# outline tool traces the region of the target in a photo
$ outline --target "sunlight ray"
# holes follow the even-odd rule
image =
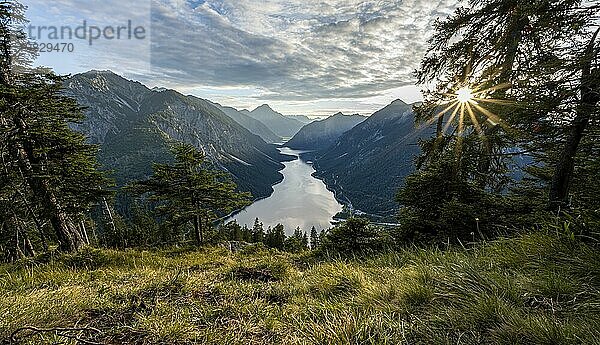
[[[464,126],[465,104],[461,103],[460,107],[458,127],[457,143],[455,149],[455,151],[457,167],[456,171],[458,172],[460,169],[460,165],[462,152],[462,148],[464,137],[463,139]]]
[[[476,103],[473,103],[473,106],[479,111],[484,114],[493,125],[503,125],[502,121],[499,117],[488,110],[482,107]]]
[[[477,133],[481,135],[483,134],[481,126],[474,113],[472,108],[471,107],[471,102],[467,103],[466,104],[467,111],[473,124],[476,129]]]
[[[514,104],[514,102],[513,101],[503,100],[488,98],[479,98],[475,97],[474,100],[475,100],[488,103],[492,103],[501,105],[505,105]]]
[[[437,120],[446,113],[453,108],[459,103],[458,101],[454,101],[453,103],[448,106],[448,107],[441,111],[430,119],[427,124],[430,125]]]
[[[460,107],[458,105],[454,110],[443,129],[443,133],[445,134],[448,129],[451,125],[459,111]]]

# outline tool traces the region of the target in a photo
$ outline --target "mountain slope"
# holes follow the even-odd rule
[[[360,123],[367,118],[359,115],[346,115],[338,113],[323,120],[313,122],[304,126],[292,139],[284,145],[293,149],[305,150],[323,150],[333,145],[340,136]]]
[[[279,153],[275,146],[268,144],[233,120],[211,103],[199,98],[182,95],[172,90],[153,91],[139,83],[127,80],[111,72],[93,71],[73,76],[65,84],[68,93],[75,97],[81,105],[87,107],[85,122],[74,127],[87,135],[91,142],[99,144],[101,149],[99,159],[104,168],[113,170],[118,184],[122,185],[132,180],[146,178],[151,172],[152,162],[169,162],[172,158],[168,150],[168,142],[175,140],[187,142],[202,150],[213,165],[229,172],[242,190],[251,192],[256,197],[265,197],[272,193],[272,184],[281,180],[282,176],[279,172],[284,166],[280,163],[288,158]]]
[[[275,111],[269,106],[265,104],[257,108],[250,112],[242,112],[245,114],[263,123],[276,134],[281,137],[290,138],[294,136],[304,125],[304,123],[293,118],[285,116]]]
[[[330,148],[318,152],[313,156],[316,176],[324,180],[329,187],[335,190],[338,199],[351,205],[354,209],[384,218],[391,218],[396,212],[397,206],[394,200],[396,192],[402,185],[405,177],[414,170],[414,159],[420,151],[417,143],[419,138],[430,135],[429,129],[424,131],[415,129],[412,105],[396,100],[344,134]]]
[[[270,143],[275,143],[281,141],[281,137],[277,135],[261,122],[249,116],[245,113],[243,113],[234,108],[225,106],[221,106],[220,104],[212,103],[225,114],[241,125],[252,133],[257,135],[261,137],[265,142]]]
[[[305,124],[307,124],[313,122],[314,122],[314,120],[304,115],[288,115],[287,117],[297,120]]]

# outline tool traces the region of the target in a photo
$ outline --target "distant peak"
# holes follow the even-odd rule
[[[339,112],[333,115],[334,116],[347,116],[341,112]]]
[[[117,74],[110,70],[91,70],[89,71],[73,75],[73,77],[82,76],[87,78],[94,79],[100,77],[113,81],[118,80],[131,82],[135,82]]]
[[[93,69],[91,70],[80,74],[85,75],[97,75],[101,74],[108,75],[115,75],[117,74],[110,70],[97,70]]]
[[[261,109],[262,110],[274,110],[267,104],[262,104],[262,105],[256,108],[255,110]]]
[[[396,105],[410,105],[406,103],[400,99],[398,99],[394,100],[391,104]]]

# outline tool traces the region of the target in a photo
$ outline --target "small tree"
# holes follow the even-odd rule
[[[278,223],[274,228],[269,228],[266,235],[265,240],[265,245],[271,248],[274,248],[279,250],[283,250],[284,248],[286,238],[284,226]]]
[[[263,225],[264,224],[260,222],[258,218],[256,218],[255,221],[252,231],[252,242],[257,243],[262,243],[264,240],[265,235]]]
[[[356,253],[363,253],[376,251],[382,249],[384,245],[383,239],[379,229],[370,225],[368,220],[361,218],[351,218],[332,229],[321,238],[321,250],[331,253],[337,253],[345,255]]]
[[[310,237],[310,245],[311,249],[315,249],[319,246],[320,240],[319,235],[315,227],[313,226],[311,230]]]
[[[204,227],[219,216],[249,204],[250,197],[249,193],[241,193],[236,191],[237,187],[225,173],[207,168],[204,155],[191,145],[182,143],[175,143],[172,148],[175,159],[175,164],[157,164],[153,166],[154,174],[148,180],[136,182],[128,188],[141,195],[147,196],[148,200],[156,203],[156,210],[158,215],[167,217],[174,226],[179,226],[190,223],[193,225],[196,242],[200,245],[204,243]]]
[[[286,251],[295,253],[307,250],[308,248],[308,238],[306,234],[298,227],[294,232],[294,234],[285,240],[285,249]]]

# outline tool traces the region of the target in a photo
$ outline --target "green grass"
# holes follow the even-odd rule
[[[21,327],[92,327],[100,332],[68,333],[97,343],[120,344],[132,343],[151,344],[519,344],[600,344],[600,251],[595,247],[545,234],[529,234],[513,239],[499,240],[468,249],[458,248],[445,251],[430,249],[413,249],[383,254],[367,259],[319,261],[306,254],[289,254],[257,249],[235,254],[216,248],[151,251],[118,251],[89,249],[76,255],[38,258],[0,267],[0,342],[9,343],[10,334]],[[66,343],[75,344],[75,340],[51,332],[30,336],[30,331],[21,331],[19,337],[23,343],[40,344]]]

